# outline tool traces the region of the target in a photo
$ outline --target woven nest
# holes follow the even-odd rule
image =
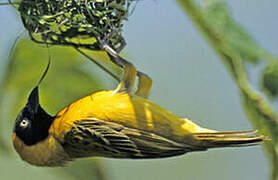
[[[123,20],[127,20],[132,2],[132,0],[21,0],[18,11],[19,9],[24,26],[28,30],[32,40],[41,43],[64,45],[69,45],[77,47],[81,47],[93,50],[100,50],[100,47],[96,39],[96,37],[104,38],[113,31],[112,35],[106,43],[118,52],[124,47],[125,43],[122,33]]]

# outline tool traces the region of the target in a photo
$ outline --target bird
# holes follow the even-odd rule
[[[263,135],[257,135],[256,131],[226,131],[222,132],[211,129],[204,128],[186,118],[180,117],[162,107],[147,99],[134,93],[134,87],[137,71],[131,66],[127,66],[121,81],[115,90],[102,90],[83,97],[66,106],[55,115],[53,116],[49,114],[41,107],[39,99],[39,86],[48,71],[49,63],[38,84],[34,87],[29,96],[26,104],[16,118],[12,134],[13,146],[23,161],[36,166],[56,167],[63,166],[76,159],[90,157],[97,157],[127,159],[154,159],[171,157],[197,151],[205,151],[211,148],[251,146],[261,144],[265,138]],[[139,91],[147,93],[146,91],[139,89],[143,87],[137,86]]]

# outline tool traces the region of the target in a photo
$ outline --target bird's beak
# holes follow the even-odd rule
[[[39,105],[39,100],[38,87],[36,86],[32,91],[30,95],[29,96],[27,103],[27,106],[31,107],[32,111],[33,109],[35,113],[37,113]]]

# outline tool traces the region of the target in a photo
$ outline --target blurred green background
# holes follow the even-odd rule
[[[269,164],[261,147],[234,148],[211,150],[207,152],[193,153],[178,157],[159,160],[125,160],[93,158],[89,160],[81,160],[70,163],[68,167],[62,168],[38,168],[21,161],[12,147],[11,140],[12,127],[18,111],[23,107],[27,97],[39,78],[47,63],[48,53],[46,48],[26,40],[21,40],[9,60],[9,52],[16,37],[23,28],[19,18],[12,7],[0,6],[0,15],[0,74],[1,90],[0,132],[2,143],[0,153],[0,179],[83,179],[134,180],[145,179],[178,180],[182,179],[197,180],[210,180],[219,179],[232,180],[236,179],[257,180],[269,179]],[[143,0],[138,3],[135,11],[124,27],[126,40],[128,44],[123,53],[135,64],[137,68],[151,76],[154,82],[150,99],[162,106],[181,116],[189,118],[205,127],[221,130],[247,130],[252,128],[242,109],[237,88],[224,66],[214,52],[176,2],[168,0],[162,1]],[[49,112],[53,114],[73,100],[100,89],[114,89],[117,82],[71,48],[51,47],[52,64],[48,75],[42,84],[40,94],[42,106]],[[262,46],[273,54],[277,56],[278,44],[277,28],[278,30],[277,13],[278,2],[274,0],[263,1],[257,0],[226,0],[235,20],[245,27],[251,36]],[[262,71],[262,66],[258,66],[253,70],[248,72],[254,85],[258,85],[258,72]],[[30,52],[40,52],[36,54]]]

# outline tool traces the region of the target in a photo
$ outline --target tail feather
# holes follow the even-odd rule
[[[265,140],[264,136],[259,135],[255,135],[256,131],[241,131],[237,132],[210,132],[194,133],[194,135],[199,142],[201,143],[200,145],[205,148],[209,148],[228,147],[235,147],[248,146],[257,145],[261,143],[261,142]]]

